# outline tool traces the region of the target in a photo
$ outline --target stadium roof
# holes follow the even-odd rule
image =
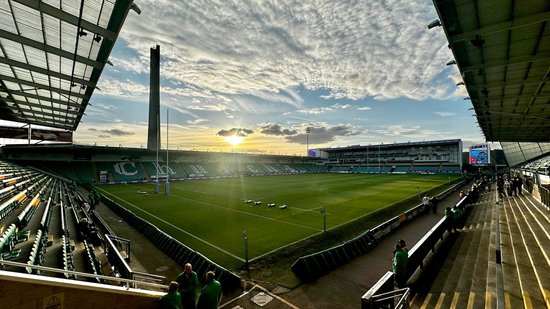
[[[99,78],[129,10],[134,5],[132,0],[13,0],[0,2],[0,119],[74,131],[78,126]]]
[[[499,0],[474,1],[468,0],[433,0],[438,14],[474,108],[479,125],[483,132],[487,141],[542,142],[550,142],[550,88],[547,83],[550,78],[550,2],[546,0],[531,0],[527,1]],[[429,28],[436,27],[438,23],[431,23]]]

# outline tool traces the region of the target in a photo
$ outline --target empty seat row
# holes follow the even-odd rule
[[[69,238],[64,235],[62,235],[62,254],[63,266],[64,270],[73,271],[75,270],[73,259],[73,253],[72,255],[73,248],[70,242]],[[76,276],[72,274],[66,273],[65,272],[65,277],[69,279],[76,278]]]
[[[38,230],[36,236],[35,240],[33,243],[31,251],[29,255],[29,258],[27,262],[28,265],[43,265],[45,257],[46,245],[47,235],[42,232],[42,230]],[[26,269],[29,274],[33,273],[40,274],[40,271],[34,270],[30,267],[26,267]]]
[[[14,245],[15,236],[17,232],[17,228],[15,224],[11,224],[4,232],[0,237],[0,253],[8,251],[11,251]]]
[[[90,272],[96,275],[102,275],[101,266],[101,264],[97,257],[95,253],[95,250],[92,244],[89,244],[85,239],[83,242],[85,250],[85,254],[86,264],[89,271]],[[95,279],[101,284],[102,280],[98,278]]]

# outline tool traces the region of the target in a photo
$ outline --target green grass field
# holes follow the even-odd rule
[[[171,195],[164,195],[164,185],[160,189],[161,194],[152,194],[154,184],[124,184],[97,187],[101,192],[138,215],[147,220],[174,237],[220,264],[231,268],[242,263],[244,256],[243,229],[248,233],[249,260],[322,232],[324,221],[319,209],[326,208],[327,228],[332,229],[394,203],[441,185],[458,177],[443,175],[379,175],[339,174],[311,174],[302,175],[250,177],[204,180],[176,181],[171,183]],[[261,206],[244,202],[248,199],[262,201]],[[288,209],[278,209],[282,203],[288,205]],[[277,207],[269,208],[267,203],[276,203]],[[138,193],[138,191],[148,191],[148,195]]]

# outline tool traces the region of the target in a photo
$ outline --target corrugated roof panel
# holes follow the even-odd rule
[[[100,26],[104,28],[107,28],[109,21],[111,17],[114,6],[114,2],[112,1],[106,0],[108,1],[104,1],[103,8],[98,24]]]
[[[21,79],[27,81],[33,81],[29,70],[18,68],[13,68],[16,78]]]
[[[80,78],[82,78],[87,67],[87,65],[77,62],[74,67],[74,76]]]
[[[10,77],[14,77],[13,71],[12,71],[11,67],[5,64],[1,63],[0,64],[0,75],[4,75]]]
[[[12,95],[14,99],[22,101],[26,101],[26,98],[23,96],[18,95],[14,94]]]
[[[13,33],[16,33],[16,29],[15,24],[8,1],[0,1],[0,29]]]
[[[78,32],[77,27],[65,22],[62,22],[61,25],[60,37],[61,39],[61,49],[69,52],[74,53],[76,42],[77,34]]]
[[[70,14],[78,17],[79,16],[81,1],[79,0],[61,0],[61,9],[66,12]]]
[[[80,38],[78,43],[78,47],[77,54],[80,56],[88,58],[92,44],[92,42],[96,44],[97,44],[93,39],[93,34],[88,33],[87,35]]]
[[[61,2],[60,0],[42,0],[42,2],[43,2],[54,7],[58,9],[60,8]]]
[[[40,104],[40,101],[38,99],[26,97],[26,101],[30,103],[39,104]]]
[[[60,73],[71,76],[70,75],[72,74],[72,69],[74,61],[71,59],[63,58],[59,59],[61,60]]]
[[[49,80],[48,75],[36,72],[33,72],[32,75],[35,82],[46,85],[49,85]]]
[[[92,44],[91,48],[89,52],[89,56],[88,57],[93,60],[97,60],[98,55],[101,45],[101,41],[98,43]]]
[[[3,81],[5,85],[8,89],[13,89],[20,90],[19,84],[17,83],[15,83],[7,81]]]
[[[20,43],[5,39],[4,38],[0,38],[0,44],[3,48],[7,58],[24,63],[26,61],[22,47]]]
[[[44,26],[45,34],[45,43],[50,46],[57,48],[61,48],[60,41],[60,20],[49,15],[43,15]]]
[[[58,71],[60,67],[60,58],[62,57],[49,53],[48,52],[47,57],[48,65],[51,71],[52,70]]]
[[[101,0],[88,0],[84,2],[83,15],[82,14],[83,19],[92,23],[95,24],[98,22],[103,1]]]
[[[47,63],[44,51],[28,46],[24,46],[24,50],[26,55],[27,63],[33,66],[45,69],[48,69],[48,63]]]
[[[24,5],[20,4],[16,2],[12,2],[13,4],[13,13],[16,21],[16,25],[20,35],[26,38],[28,38],[41,43],[44,43],[42,32],[42,24],[41,20],[40,13]]]

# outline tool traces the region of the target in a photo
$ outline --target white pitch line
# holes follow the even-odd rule
[[[263,216],[242,211],[217,205],[216,204],[203,201],[189,198],[187,197],[174,194],[171,194],[171,195],[179,198],[188,200],[208,205],[214,207],[216,207],[221,208],[225,210],[237,212],[243,214],[257,217],[286,224],[298,227],[310,229],[316,231],[320,231],[320,229],[318,229],[302,225],[292,223],[281,220]],[[178,190],[177,188],[173,188],[173,190]],[[253,206],[258,206],[256,205],[250,205]],[[143,188],[143,187],[138,186],[138,187]]]
[[[243,211],[225,207],[221,206],[215,204],[186,197],[173,194],[170,195],[173,196],[183,199],[192,201],[219,208],[229,211],[231,211],[247,215],[277,222],[293,226],[312,230],[316,231],[320,231],[320,229],[318,229],[307,226],[297,224],[288,222],[281,220],[268,217],[251,213]]]
[[[207,241],[176,226],[141,208],[131,203],[108,192],[103,189],[96,187],[97,188],[107,194],[133,207],[141,211],[174,228],[210,246],[244,263],[244,259],[241,258],[215,245]]]

